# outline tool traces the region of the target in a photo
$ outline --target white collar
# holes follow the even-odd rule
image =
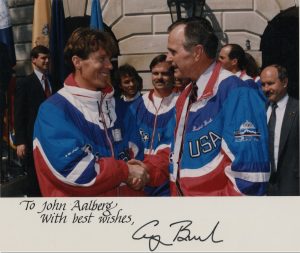
[[[287,93],[286,95],[277,102],[277,106],[281,109],[286,107],[288,100],[289,97]]]
[[[122,94],[121,96],[121,100],[122,99],[126,102],[135,101],[133,100],[137,99],[141,94],[139,90],[134,97],[130,98],[128,98]]]
[[[42,81],[42,78],[44,74],[40,71],[38,69],[34,68],[34,72],[40,81]]]
[[[211,77],[213,71],[216,64],[216,62],[213,62],[204,72],[204,73],[200,75],[200,76],[196,82],[197,88],[198,86],[197,97],[203,96],[202,95],[204,90],[208,82],[210,77]]]
[[[73,86],[68,85],[64,84],[64,88],[70,93],[73,95],[83,99],[90,100],[100,100],[102,92],[100,91],[94,91],[79,87]]]

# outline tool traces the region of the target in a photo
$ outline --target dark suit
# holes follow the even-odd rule
[[[278,158],[277,168],[277,172],[271,175],[269,187],[268,191],[268,195],[284,195],[282,196],[300,195],[299,186],[299,119],[299,101],[289,97],[286,107],[282,125],[279,145]]]
[[[29,196],[39,196],[40,194],[35,171],[34,166],[32,153],[33,145],[33,131],[35,119],[36,119],[39,107],[43,101],[45,101],[46,97],[45,93],[40,81],[34,71],[32,74],[18,81],[16,85],[14,119],[15,129],[16,145],[26,144],[27,155],[26,164],[27,164],[28,182],[29,182],[27,194]]]

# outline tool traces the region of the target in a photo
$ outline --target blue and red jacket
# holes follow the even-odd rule
[[[170,145],[173,138],[174,116],[175,105],[179,94],[173,92],[167,97],[161,98],[160,104],[157,109],[154,102],[154,90],[151,90],[135,101],[130,107],[130,113],[133,121],[137,126],[144,145],[144,155],[146,161],[155,163],[160,156],[160,152],[166,152],[166,150],[170,151]],[[155,173],[150,172],[150,177],[157,182],[160,182],[158,187],[151,187],[151,185],[145,188],[146,194],[153,196],[166,196],[170,195],[169,190],[169,173],[165,170],[160,173],[157,179]],[[168,167],[168,160],[160,162]]]
[[[188,103],[193,84],[189,84],[179,97],[176,104],[176,122],[173,141],[171,146],[169,171],[171,184],[171,195],[176,196],[222,196],[245,195],[264,195],[270,174],[268,151],[267,123],[264,103],[257,91],[231,73],[221,68],[221,64],[212,64],[200,77],[196,83],[198,87],[205,87],[203,93],[199,95],[197,101],[193,103]],[[156,172],[155,165],[147,164]],[[160,159],[167,159],[165,153]]]
[[[124,183],[128,177],[128,168],[126,161],[133,158],[143,160],[143,146],[137,131],[125,131],[127,126],[123,120],[123,115],[119,114],[118,100],[113,97],[113,89],[109,87],[101,91],[92,91],[78,87],[72,74],[65,81],[64,87],[42,104],[39,110],[34,129],[34,157],[37,174],[42,194],[47,197],[70,196],[139,196],[145,193],[132,190]]]

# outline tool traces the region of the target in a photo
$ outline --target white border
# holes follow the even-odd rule
[[[37,212],[42,203],[54,201],[55,198],[1,198],[0,203],[1,216],[0,251],[23,251],[54,252],[58,251],[77,252],[149,252],[148,239],[132,240],[132,235],[140,226],[152,220],[159,220],[160,224],[145,231],[145,233],[161,235],[162,240],[169,242],[174,236],[175,230],[168,226],[173,222],[192,219],[191,234],[200,235],[207,235],[218,221],[220,222],[215,233],[215,239],[223,239],[222,243],[213,244],[210,239],[205,242],[196,241],[176,243],[169,247],[159,245],[155,252],[250,252],[300,252],[300,197],[196,197],[174,198],[170,197],[152,198],[125,198],[56,198],[58,202],[71,206],[78,199],[82,202],[88,202],[92,200],[99,202],[105,202],[112,201],[119,204],[117,208],[121,215],[132,215],[133,224],[100,224],[95,221],[89,224],[42,224]],[[32,211],[24,211],[24,206],[19,204],[22,200],[35,200],[36,208]],[[94,216],[98,216],[101,212],[93,211]],[[73,211],[68,211],[69,217],[73,215]],[[91,212],[87,211],[87,215]]]

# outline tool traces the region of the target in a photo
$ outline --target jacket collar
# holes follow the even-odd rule
[[[74,95],[98,99],[101,95],[107,97],[105,98],[110,98],[113,96],[114,92],[114,91],[113,87],[109,86],[106,87],[98,91],[94,91],[79,87],[78,83],[75,81],[73,72],[65,79],[64,85],[65,87],[66,88]]]

